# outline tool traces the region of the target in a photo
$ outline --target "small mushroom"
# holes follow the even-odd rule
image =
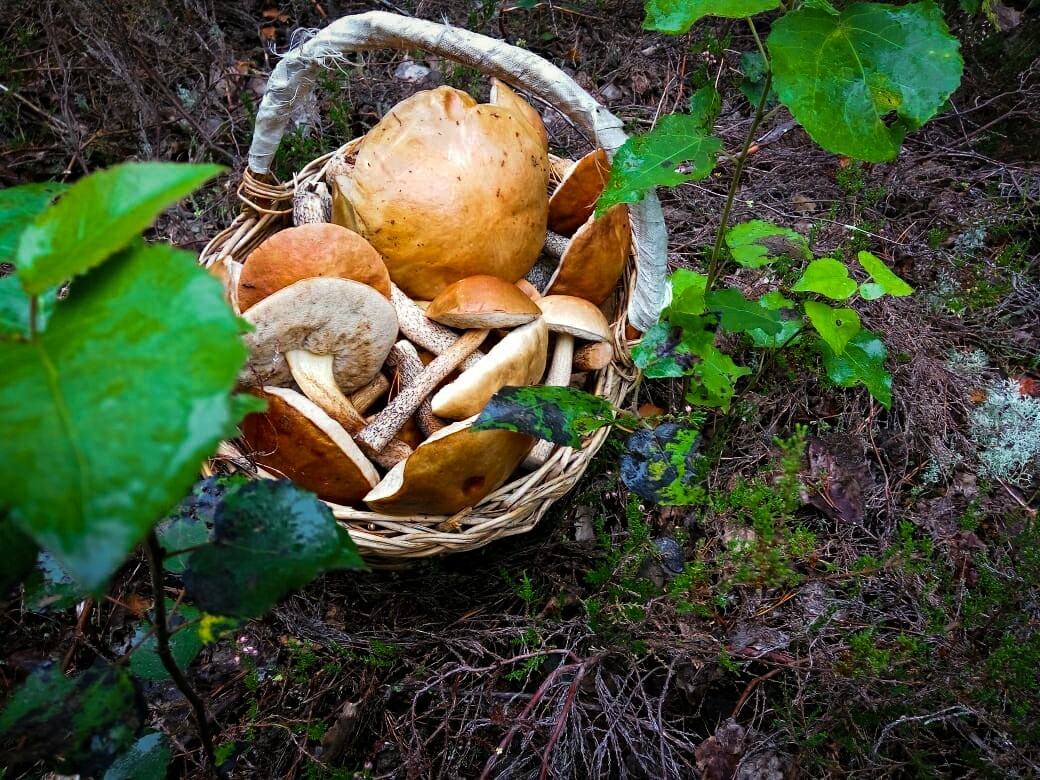
[[[427,318],[448,326],[461,329],[478,328],[511,328],[525,324],[542,315],[538,305],[516,285],[490,275],[476,275],[462,279],[445,288],[430,304],[426,311]]]
[[[551,231],[569,237],[592,216],[597,200],[604,189],[610,173],[610,163],[604,149],[597,149],[583,157],[578,162],[568,169],[549,201],[548,226]]]
[[[302,279],[320,277],[349,279],[372,287],[389,299],[390,295],[390,280],[385,264],[377,251],[361,236],[341,226],[327,223],[311,223],[279,231],[260,244],[248,257],[239,279],[238,300],[242,311],[246,311],[276,291]]]
[[[587,344],[575,350],[572,365],[572,371],[576,372],[601,370],[611,363],[613,359],[613,345],[608,341],[601,341]]]
[[[548,332],[544,319],[540,317],[527,324],[512,330],[482,358],[476,366],[465,371],[454,381],[439,390],[431,400],[432,411],[439,416],[455,420],[461,420],[478,413],[486,404],[493,394],[506,385],[527,385],[537,382],[544,370],[547,358]]]
[[[613,293],[622,274],[630,253],[631,233],[627,208],[624,204],[617,204],[598,219],[592,217],[578,229],[569,243],[554,274],[549,280],[546,295],[564,294],[584,298],[599,306]]]
[[[531,447],[532,439],[526,435],[504,430],[471,430],[474,418],[452,424],[431,435],[409,458],[389,471],[382,480],[365,498],[366,504],[375,511],[393,515],[427,514],[432,515],[450,515],[474,504],[504,484]]]
[[[344,429],[315,404],[298,392],[287,388],[270,387],[251,391],[268,402],[267,412],[247,415],[241,424],[242,437],[248,443],[256,462],[292,480],[302,488],[312,491],[325,500],[341,504],[356,505],[379,481],[379,475]]]

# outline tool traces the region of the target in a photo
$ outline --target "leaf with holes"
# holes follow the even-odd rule
[[[761,220],[751,220],[731,227],[726,233],[725,242],[734,261],[745,268],[757,268],[772,262],[776,257],[784,255],[806,259],[811,258],[807,240],[798,232]]]
[[[676,35],[686,33],[694,23],[705,16],[711,16],[737,19],[747,17],[780,7],[780,0],[646,0],[647,19],[643,22],[645,29]]]
[[[806,268],[799,280],[792,286],[791,290],[797,292],[815,292],[835,300],[846,300],[856,292],[858,285],[851,277],[845,265],[839,261],[831,258],[823,258],[812,261]]]
[[[841,354],[836,354],[826,342],[820,341],[819,346],[822,353],[824,368],[829,378],[839,386],[851,387],[861,383],[866,386],[871,395],[887,408],[891,408],[892,396],[892,377],[884,370],[884,363],[887,356],[887,349],[876,335],[865,329],[861,329],[852,339]]]
[[[810,321],[821,337],[830,347],[835,354],[841,354],[849,342],[861,329],[860,316],[851,308],[833,308],[825,304],[814,301],[804,301],[805,311]]]
[[[613,160],[607,184],[596,205],[596,215],[600,216],[615,204],[640,202],[647,192],[657,186],[673,186],[692,180],[705,178],[715,166],[716,158],[722,146],[720,139],[706,135],[701,118],[685,114],[671,114],[661,118],[656,127],[648,133],[631,137],[618,150]],[[678,171],[683,164],[689,165],[688,170]]]
[[[859,262],[874,281],[860,285],[860,295],[866,300],[873,300],[881,297],[886,294],[898,297],[908,296],[913,293],[914,289],[898,276],[881,260],[871,253],[866,251],[860,251],[857,256]]]
[[[362,569],[364,565],[349,534],[337,523],[329,507],[312,494],[286,481],[257,480],[224,495],[215,513],[212,543],[190,554],[184,574],[185,589],[192,601],[203,610],[212,614],[239,617],[256,617],[268,611],[283,597],[307,584],[321,573],[335,569]]]
[[[625,444],[625,451],[621,458],[620,475],[623,483],[634,493],[644,499],[666,506],[684,505],[691,502],[699,437],[698,431],[672,423],[663,423],[655,428],[638,430],[629,436]]]
[[[616,422],[617,411],[610,402],[598,396],[568,387],[532,386],[514,387],[506,386],[494,394],[471,427],[476,430],[489,429],[504,429],[523,433],[564,446],[581,449],[581,437]]]
[[[934,116],[960,83],[962,63],[957,39],[950,35],[940,9],[926,1],[900,7],[879,3],[853,3],[837,15],[816,6],[790,11],[773,23],[767,43],[772,63],[774,87],[779,97],[815,141],[825,149],[857,159],[876,162],[892,159],[898,154],[904,136]]]

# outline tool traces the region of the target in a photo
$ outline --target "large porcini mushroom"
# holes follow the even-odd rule
[[[451,420],[461,420],[480,412],[495,392],[507,385],[529,385],[537,382],[545,369],[548,345],[548,331],[545,321],[540,317],[527,324],[512,330],[482,358],[476,366],[461,373],[454,381],[440,389],[430,401],[434,414]]]
[[[366,240],[356,233],[341,226],[327,223],[310,223],[282,230],[269,237],[250,253],[239,277],[237,299],[242,311],[246,311],[276,291],[304,278],[323,277],[350,279],[371,286],[389,299],[390,295],[390,281],[386,266],[379,254]]]
[[[549,280],[546,290],[547,295],[563,294],[584,298],[597,305],[602,304],[612,293],[622,275],[631,248],[631,233],[627,208],[624,204],[618,204],[609,209],[599,218],[592,217],[574,234],[562,256],[554,274]]]
[[[503,430],[471,430],[474,418],[450,425],[433,434],[417,448],[411,456],[388,472],[383,479],[363,500],[375,511],[393,515],[425,514],[430,515],[450,515],[474,504],[505,483],[532,446],[532,438],[521,434]]]
[[[548,151],[549,144],[548,135],[541,117],[534,107],[504,83],[496,78],[492,78],[489,99],[491,104],[497,105],[512,109],[522,116],[533,128],[542,142],[544,149]]]
[[[268,402],[267,412],[247,415],[241,424],[241,432],[256,462],[292,480],[301,487],[314,492],[322,499],[336,503],[356,505],[379,481],[379,475],[344,429],[315,404],[298,392],[287,388],[270,387],[251,391]]]
[[[593,213],[596,202],[603,191],[609,177],[610,163],[604,149],[597,149],[583,157],[566,172],[549,201],[548,226],[549,230],[567,237],[572,236],[577,229],[586,222]]]
[[[516,285],[491,275],[475,275],[460,280],[450,285],[431,301],[426,311],[426,317],[441,324],[460,329],[477,328],[511,328],[528,323],[542,315],[538,305]]]
[[[473,274],[488,273],[513,282],[524,276],[538,257],[545,232],[547,213],[548,155],[536,130],[518,110],[500,105],[479,104],[466,93],[445,86],[417,93],[398,104],[368,133],[358,152],[352,175],[335,177],[333,218],[364,235],[384,258],[392,278],[411,298],[431,300],[448,284]],[[345,200],[350,208],[336,207],[336,200]]]

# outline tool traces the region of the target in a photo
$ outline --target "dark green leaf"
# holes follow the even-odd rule
[[[600,215],[618,203],[634,203],[642,200],[646,192],[657,186],[674,186],[686,181],[705,178],[714,167],[717,154],[722,147],[720,139],[706,135],[699,118],[684,114],[672,114],[663,117],[654,129],[645,134],[631,137],[619,148],[614,158],[607,184],[597,203],[596,214]],[[677,171],[683,164],[689,164],[689,170]]]
[[[800,279],[791,287],[792,291],[801,292],[815,292],[835,300],[845,300],[855,293],[858,287],[857,283],[851,278],[845,265],[839,261],[831,258],[821,258],[813,261],[808,265]]]
[[[215,514],[212,544],[191,553],[184,575],[184,584],[189,597],[202,609],[213,614],[254,618],[266,612],[283,597],[307,584],[324,571],[342,568],[364,568],[354,545],[339,527],[329,508],[312,494],[286,481],[257,480],[225,495]]]
[[[709,132],[713,126],[721,108],[721,95],[713,84],[709,84],[696,90],[691,96],[689,102],[689,114],[696,119],[705,132]]]
[[[733,333],[740,333],[759,329],[768,335],[774,335],[780,332],[782,325],[780,311],[757,301],[750,301],[738,290],[730,288],[722,288],[710,292],[704,301],[708,309],[718,314],[723,328]]]
[[[821,341],[819,346],[823,356],[824,367],[828,377],[839,386],[850,387],[860,383],[864,384],[873,397],[887,408],[891,407],[892,376],[884,370],[884,363],[888,353],[880,339],[865,329],[861,329],[852,339],[842,354],[835,354],[825,342]]]
[[[840,12],[827,0],[806,0],[805,5],[806,7],[821,10],[831,15],[837,16]]]
[[[728,18],[742,18],[751,16],[780,6],[780,0],[646,0],[647,17],[643,28],[669,34],[681,34],[687,32],[696,21],[706,16],[712,16]]]
[[[220,166],[149,162],[145,163],[126,163],[85,177],[72,186],[55,206],[39,215],[21,234],[15,254],[15,265],[24,289],[31,294],[39,294],[51,287],[87,271],[127,245],[165,209],[223,170]]]
[[[106,771],[103,780],[164,780],[172,755],[168,738],[160,732],[152,732],[142,737],[125,753],[118,758]]]
[[[179,604],[176,612],[172,612],[175,602],[167,598],[166,605],[170,632],[170,650],[177,665],[181,670],[185,670],[203,647],[204,643],[198,632],[201,613],[190,605]],[[148,680],[169,680],[169,676],[158,653],[156,636],[154,632],[141,642],[150,629],[150,625],[143,624],[138,627],[133,640],[134,644],[141,643],[130,655],[130,669],[137,677]]]
[[[641,429],[630,435],[626,442],[626,451],[621,458],[620,475],[623,483],[633,492],[642,498],[666,506],[689,504],[691,500],[698,442],[698,432],[672,423],[664,423],[653,429]]]
[[[818,144],[829,151],[876,163],[896,157],[906,132],[916,129],[933,116],[959,85],[962,67],[958,41],[949,33],[939,8],[927,1],[900,7],[878,3],[853,3],[838,15],[814,7],[789,12],[774,22],[768,40],[776,92],[794,116]]]
[[[679,377],[689,374],[698,360],[698,353],[704,351],[714,340],[717,321],[714,317],[701,317],[698,322],[687,328],[674,324],[668,319],[658,321],[646,332],[640,342],[632,350],[632,358],[636,366],[643,370],[647,378],[660,378]]]
[[[18,276],[10,275],[0,279],[0,340],[26,340],[30,332],[31,298],[22,288]],[[58,300],[57,295],[59,287],[52,287],[37,297],[36,325],[38,330],[44,330]]]
[[[766,85],[766,78],[767,70],[766,63],[761,53],[756,49],[741,53],[739,61],[739,68],[743,76],[738,86],[741,92],[753,106],[758,106],[762,101],[762,92]],[[766,105],[775,105],[776,101],[775,91],[770,87],[769,93]]]
[[[745,268],[757,268],[767,264],[781,254],[808,260],[811,256],[807,240],[797,232],[760,220],[753,220],[735,225],[728,230],[725,237],[726,244],[734,261]]]
[[[156,533],[165,552],[170,553],[208,543],[217,505],[229,490],[236,489],[247,482],[246,478],[240,475],[231,476],[211,477],[196,482],[191,492],[165,520],[156,527]],[[164,559],[164,568],[173,573],[183,573],[187,560],[187,552]]]
[[[0,734],[7,740],[19,742],[17,758],[22,761],[42,760],[66,773],[100,774],[132,743],[144,720],[145,710],[143,701],[127,671],[121,667],[99,663],[75,677],[65,677],[56,663],[33,673],[15,693],[0,717]]]
[[[220,283],[196,265],[191,255],[165,247],[136,245],[76,282],[67,300],[57,307],[47,330],[31,343],[0,343],[0,362],[6,373],[0,391],[0,501],[10,507],[12,519],[42,547],[49,550],[75,579],[91,590],[98,590],[139,540],[188,490],[202,461],[237,425],[229,395],[246,355],[238,320],[224,301]]]
[[[881,294],[887,294],[898,297],[906,296],[912,294],[914,289],[887,267],[884,262],[868,251],[859,251],[858,256],[858,261],[872,278]],[[871,286],[867,294],[863,294],[862,287],[868,286],[864,284],[861,288],[861,293],[865,299],[871,300],[880,297]]]
[[[835,354],[841,354],[848,343],[861,329],[860,317],[855,311],[849,308],[833,308],[825,304],[813,301],[804,301],[805,311],[813,326]]]
[[[581,449],[581,437],[612,423],[616,420],[616,411],[611,403],[600,397],[569,387],[527,386],[523,387],[505,387],[494,394],[473,425],[474,430],[489,429],[503,429],[520,432],[564,446]]]
[[[55,197],[66,189],[68,185],[55,182],[29,184],[0,190],[0,262],[12,263],[19,236],[25,228],[40,213],[46,209]]]
[[[21,581],[32,569],[38,554],[38,548],[34,542],[11,522],[6,511],[0,506],[0,548],[3,552],[3,561],[0,565],[0,604],[6,598],[10,590]]]

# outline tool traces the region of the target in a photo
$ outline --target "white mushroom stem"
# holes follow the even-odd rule
[[[456,339],[455,343],[426,366],[413,386],[405,387],[356,437],[357,442],[374,451],[382,450],[439,383],[464,361],[466,357],[472,354],[488,335],[488,329],[473,329],[465,332]]]
[[[331,221],[332,200],[328,188],[323,182],[319,182],[313,190],[300,188],[295,191],[293,198],[293,222],[294,226],[313,223],[326,223]]]
[[[556,233],[552,231],[547,231],[543,247],[543,252],[548,255],[557,259],[562,258],[571,241],[565,236]]]
[[[371,382],[353,393],[348,397],[351,404],[359,414],[364,415],[367,410],[378,400],[388,392],[390,385],[390,381],[382,374],[378,374]]]
[[[566,332],[561,332],[557,334],[553,358],[543,383],[545,386],[564,387],[569,386],[574,350],[574,337]],[[540,440],[535,445],[523,463],[524,467],[532,470],[541,467],[549,457],[555,445],[551,440]]]
[[[575,350],[572,363],[572,372],[602,370],[613,360],[613,347],[611,343],[603,341],[589,343]]]
[[[399,340],[392,348],[388,358],[388,363],[397,369],[401,383],[405,388],[417,384],[421,375],[425,368],[415,347],[408,340]],[[445,427],[446,423],[434,414],[431,407],[429,398],[425,398],[420,403],[415,413],[417,423],[424,436],[429,436],[433,433]]]
[[[307,350],[288,350],[284,354],[294,379],[303,393],[312,401],[324,410],[352,436],[356,437],[367,425],[366,421],[340,389],[334,377],[332,355],[318,355]],[[404,442],[392,439],[393,434],[380,448],[368,450],[361,444],[367,455],[384,468],[391,468],[411,454],[411,448]]]
[[[454,345],[459,337],[458,333],[427,318],[423,310],[396,285],[391,282],[391,301],[396,311],[400,330],[410,341],[438,355],[443,353]],[[483,356],[482,352],[474,350],[461,365],[464,370],[473,367]]]

